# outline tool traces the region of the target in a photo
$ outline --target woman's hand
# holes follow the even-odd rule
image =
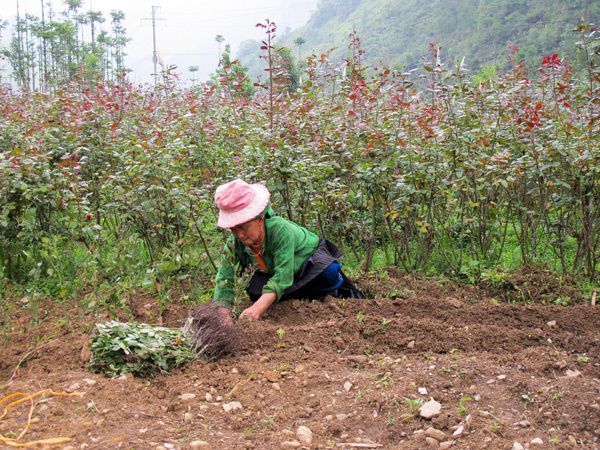
[[[252,320],[259,320],[267,309],[274,303],[277,297],[275,293],[265,293],[251,306],[243,311],[238,318],[241,319],[246,318]]]

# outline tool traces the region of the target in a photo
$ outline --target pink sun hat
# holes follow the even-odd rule
[[[219,214],[217,224],[218,228],[231,228],[249,221],[255,218],[265,210],[268,204],[270,197],[270,193],[266,187],[260,184],[254,184],[250,185],[241,179],[237,179],[219,186],[215,192],[215,202],[219,210]]]

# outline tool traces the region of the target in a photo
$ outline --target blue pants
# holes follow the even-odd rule
[[[294,291],[283,295],[279,301],[291,299],[315,299],[322,298],[331,293],[336,292],[343,282],[343,277],[341,273],[341,265],[338,261],[334,261],[318,275],[304,286]],[[256,293],[262,291],[262,288],[268,280],[268,276],[257,271],[250,281],[250,285],[247,291],[251,300],[255,301],[261,296]]]

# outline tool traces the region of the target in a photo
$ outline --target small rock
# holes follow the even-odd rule
[[[307,367],[307,366],[303,364],[300,364],[294,369],[295,373],[301,373],[305,371]]]
[[[368,357],[365,355],[351,355],[347,357],[347,359],[348,361],[353,362],[359,364],[364,364],[368,362]]]
[[[216,401],[219,402],[223,400],[223,397],[219,395],[219,396],[216,397]]]
[[[302,447],[302,445],[300,442],[296,441],[286,441],[281,443],[281,449],[296,449]]]
[[[209,393],[207,392],[205,395],[205,400],[208,402],[212,402],[213,400],[213,396]]]
[[[537,437],[530,441],[530,444],[535,445],[543,445],[543,440],[541,438]]]
[[[427,395],[427,389],[424,387],[419,387],[418,389],[418,393],[421,395]]]
[[[142,428],[137,431],[141,434],[142,434],[146,433],[148,430],[148,428]]]
[[[572,370],[568,369],[565,374],[567,378],[573,378],[577,377],[581,375],[581,372],[577,370]]]
[[[233,411],[238,409],[242,409],[242,406],[240,402],[235,401],[229,403],[223,404],[223,408],[225,412],[228,412]]]
[[[264,375],[266,380],[272,383],[276,382],[278,381],[280,377],[280,373],[278,371],[272,370],[271,371],[267,371]]]
[[[195,441],[190,442],[189,447],[192,449],[203,448],[210,447],[210,445],[208,442],[199,440],[195,440]]]
[[[568,440],[569,444],[573,447],[576,447],[577,445],[577,441],[575,437],[571,435],[568,436]]]
[[[556,326],[557,322],[554,320],[547,322],[547,324],[549,327],[553,327]]]
[[[184,423],[188,423],[192,422],[193,418],[193,415],[190,413],[188,412],[184,414]]]
[[[496,377],[498,380],[502,380],[506,379],[507,376],[505,375],[499,375]]]
[[[312,443],[313,435],[312,431],[307,427],[305,426],[301,426],[297,428],[296,436],[298,437],[299,441],[306,444],[310,444]]]
[[[123,374],[116,379],[119,381],[124,381],[133,380],[133,378],[134,378],[132,373],[125,373]]]
[[[239,372],[240,371],[236,368],[233,368],[231,371],[232,374],[238,374]]]
[[[269,357],[265,355],[266,356],[262,356],[259,360],[260,363],[264,363],[269,361]]]
[[[465,418],[462,424],[463,424],[465,432],[466,431],[470,431],[471,428],[472,418],[471,414],[468,414]]]
[[[475,401],[479,402],[481,399],[481,395],[479,394],[475,394],[473,398]]]
[[[441,410],[441,404],[434,400],[430,400],[424,404],[419,408],[419,412],[420,416],[424,418],[429,419],[439,414]]]
[[[40,422],[40,418],[38,417],[33,417],[30,421],[30,423],[36,423]]]
[[[80,384],[78,383],[73,383],[73,384],[69,386],[66,390],[66,392],[71,393],[72,393],[80,389]]]
[[[414,348],[415,344],[415,342],[416,341],[412,340],[408,342],[406,346],[410,349]]]
[[[340,413],[341,414],[336,414],[335,417],[338,421],[343,421],[347,419],[348,418],[348,414],[344,414]]]
[[[461,425],[453,432],[452,436],[455,438],[460,437],[464,432],[464,427],[465,426]]]
[[[439,445],[438,441],[435,439],[431,437],[426,437],[425,440],[430,447],[432,447],[437,448]]]
[[[196,394],[190,393],[185,393],[181,395],[180,394],[179,398],[184,401],[188,401],[193,399],[196,398]]]
[[[517,423],[517,425],[521,427],[526,428],[530,426],[531,425],[529,421],[525,420],[523,420]]]
[[[353,386],[354,385],[350,382],[348,381],[344,383],[343,387],[345,391],[350,391],[350,390]]]
[[[272,383],[271,386],[275,391],[280,391],[281,389],[280,385],[278,384],[280,383]]]
[[[452,441],[444,441],[439,444],[439,449],[444,450],[445,450],[451,447],[455,443]]]
[[[175,449],[175,445],[170,443],[163,443],[163,446],[168,449],[170,450],[174,450]]]
[[[96,380],[88,378],[84,378],[86,379],[83,379],[83,382],[87,383],[86,384],[91,386],[96,384]]]
[[[511,450],[524,450],[524,449],[523,445],[518,442],[514,442],[512,447]]]
[[[447,435],[443,432],[442,431],[432,427],[429,427],[425,432],[426,435],[437,440],[438,441],[444,441],[447,437]]]

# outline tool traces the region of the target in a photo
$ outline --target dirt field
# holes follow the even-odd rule
[[[113,449],[181,449],[192,448],[231,449],[327,448],[342,449],[365,448],[404,449],[445,448],[476,449],[543,448],[600,448],[600,308],[580,299],[570,306],[544,305],[539,300],[559,293],[546,282],[530,282],[532,302],[508,303],[511,285],[495,291],[391,273],[385,277],[360,279],[359,285],[374,298],[362,301],[286,302],[274,306],[262,322],[241,324],[244,342],[236,353],[211,364],[199,361],[152,380],[127,378],[111,379],[88,371],[83,361],[93,324],[109,317],[93,314],[76,305],[42,305],[35,313],[39,322],[30,321],[33,311],[26,301],[1,320],[8,339],[1,341],[0,376],[0,398],[16,392],[33,393],[48,388],[58,391],[85,392],[83,397],[56,397],[37,402],[30,429],[21,441],[68,436],[72,441],[57,448]],[[131,313],[121,312],[119,319],[157,322],[156,305],[151,297],[139,296],[130,306]],[[0,434],[13,438],[27,423],[28,404],[11,411],[0,423]],[[166,326],[178,326],[185,319],[188,306],[175,302],[165,314]],[[440,413],[428,419],[420,416],[419,404],[433,399],[441,405]],[[24,357],[17,376],[10,382],[14,369]]]

